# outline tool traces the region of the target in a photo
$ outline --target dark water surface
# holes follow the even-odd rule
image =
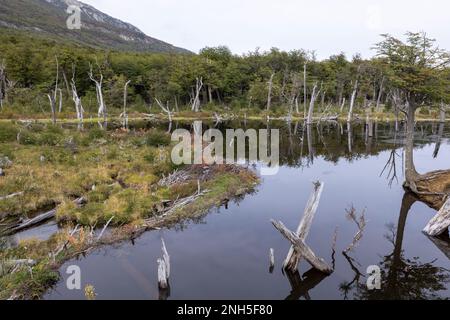
[[[165,240],[171,259],[170,299],[381,299],[450,298],[450,259],[421,231],[436,212],[404,192],[402,162],[403,124],[396,134],[394,123],[377,123],[373,137],[369,137],[364,124],[354,125],[350,137],[346,125],[334,124],[314,125],[309,133],[300,125],[281,123],[271,123],[270,128],[281,128],[281,168],[277,175],[264,177],[256,193],[222,208],[214,209],[200,221],[189,222],[174,229],[149,232],[134,241],[102,248],[86,256],[66,263],[60,270],[62,277],[59,283],[45,295],[45,299],[84,299],[84,291],[69,291],[66,287],[66,268],[70,265],[79,265],[82,272],[82,286],[90,284],[95,287],[99,299],[159,299],[156,261],[161,255],[161,235]],[[312,182],[319,179],[325,183],[322,199],[307,242],[317,254],[332,264],[332,244],[336,226],[338,231],[334,273],[329,278],[310,270],[310,266],[303,261],[300,266],[300,274],[284,276],[280,268],[290,245],[271,224],[270,219],[281,220],[289,229],[296,229],[312,189]],[[419,172],[450,168],[450,126],[436,123],[419,123],[417,127],[415,161]],[[356,224],[346,218],[346,212],[353,204],[358,214],[365,210],[367,226],[360,244],[346,257],[342,253],[358,230]],[[376,264],[383,270],[382,287],[380,291],[370,292],[366,289],[367,267]],[[276,267],[273,273],[269,272],[269,248],[275,248]],[[397,182],[389,165],[381,176],[387,161],[393,158],[396,162]],[[266,128],[266,123],[246,123],[247,128]],[[242,127],[243,123],[227,123],[221,127]]]

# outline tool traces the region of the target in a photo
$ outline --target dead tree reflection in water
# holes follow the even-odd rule
[[[351,153],[352,153],[352,147],[353,139],[352,126],[351,122],[348,122],[347,125],[348,143],[348,152]]]
[[[384,175],[386,172],[386,178],[388,182],[389,187],[392,187],[394,180],[398,183],[397,166],[397,157],[401,157],[400,156],[397,151],[398,147],[397,140],[397,131],[395,131],[393,140],[394,138],[393,146],[388,159],[385,166],[382,171],[380,175],[380,177]],[[403,162],[402,165],[403,167]]]
[[[351,291],[361,285],[360,279],[365,277],[355,265],[360,265],[355,259],[349,256],[349,253],[353,251],[357,246],[361,240],[363,236],[367,224],[365,217],[365,210],[359,215],[357,215],[356,210],[353,206],[351,208],[346,210],[346,218],[351,221],[354,222],[358,229],[357,233],[354,236],[350,244],[342,253],[342,254],[349,264],[351,268],[355,275],[353,279],[349,282],[344,282],[340,284],[339,290],[343,293],[345,301],[348,299],[348,296]]]
[[[313,289],[329,276],[329,275],[312,268],[301,276],[298,270],[294,272],[286,271],[286,276],[287,276],[292,289],[289,295],[284,300],[298,300],[303,297],[307,300],[311,300],[309,292]]]
[[[446,286],[449,282],[450,278],[449,270],[434,265],[435,261],[424,263],[416,257],[410,259],[404,256],[403,245],[404,234],[408,215],[412,205],[419,199],[412,193],[405,193],[402,203],[397,229],[393,227],[390,234],[386,237],[394,245],[393,252],[383,258],[379,263],[382,273],[381,290],[369,291],[365,285],[358,285],[355,295],[355,299],[372,300],[407,300],[440,299],[439,291],[446,290]]]

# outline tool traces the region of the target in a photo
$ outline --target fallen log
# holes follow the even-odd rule
[[[0,197],[0,201],[9,199],[19,196],[21,196],[25,193],[23,192],[16,192],[18,193],[14,193],[6,196]]]
[[[304,242],[309,234],[311,228],[312,222],[317,211],[321,196],[324,187],[324,183],[320,182],[315,182],[313,191],[309,199],[306,207],[304,211],[304,215],[298,227],[296,234],[300,240],[301,239]],[[294,250],[294,246],[292,246],[284,263],[283,268],[294,272],[297,270],[301,257],[299,253]]]
[[[447,231],[450,225],[450,196],[437,214],[428,224],[425,228],[424,231],[426,234],[432,237],[435,237],[440,235]]]
[[[326,274],[332,274],[333,270],[324,260],[316,256],[314,252],[306,245],[302,239],[291,231],[285,227],[283,223],[271,220],[272,223],[277,230],[292,243],[296,252],[315,268],[320,271]]]
[[[167,274],[166,265],[163,259],[159,259],[157,260],[158,268],[158,284],[160,289],[168,289],[168,283]]]
[[[29,219],[13,227],[8,228],[8,229],[5,234],[10,234],[18,232],[51,219],[55,217],[56,213],[56,208],[40,215],[36,216],[35,218]],[[82,197],[75,200],[74,203],[79,206],[85,203],[85,198]]]
[[[169,255],[165,244],[164,239],[160,239],[162,240],[162,244],[163,260],[165,264],[166,278],[169,279],[170,277],[170,255]]]

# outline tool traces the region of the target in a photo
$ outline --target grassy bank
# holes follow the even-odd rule
[[[233,166],[191,166],[175,167],[170,160],[170,136],[155,129],[130,132],[123,130],[104,131],[97,128],[81,131],[57,127],[44,123],[21,125],[4,123],[0,125],[0,164],[6,174],[0,178],[0,198],[15,194],[16,196],[0,199],[0,227],[7,231],[7,226],[19,224],[50,209],[56,208],[55,218],[61,227],[60,231],[44,241],[32,239],[21,242],[16,247],[8,247],[4,240],[0,245],[0,299],[38,299],[58,278],[58,267],[67,260],[98,246],[136,237],[148,230],[170,226],[200,217],[211,208],[251,191],[259,179],[252,173],[244,168]],[[98,240],[99,231],[109,220],[111,228]],[[75,205],[74,200],[82,197],[86,201],[82,206]]]

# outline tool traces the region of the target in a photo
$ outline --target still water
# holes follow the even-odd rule
[[[159,299],[156,261],[161,255],[161,236],[165,240],[171,259],[170,299],[395,299],[450,298],[450,260],[449,237],[435,243],[421,232],[425,225],[437,213],[403,191],[402,151],[404,127],[401,123],[397,133],[393,123],[375,123],[373,138],[368,133],[365,124],[355,124],[349,133],[347,126],[336,123],[314,125],[308,133],[302,124],[270,123],[270,129],[280,128],[280,146],[281,168],[277,175],[263,177],[255,193],[231,203],[226,207],[214,208],[199,221],[189,221],[172,229],[148,232],[134,241],[101,248],[89,254],[68,262],[60,269],[62,277],[58,284],[45,295],[44,299],[84,299],[84,291],[71,291],[66,288],[66,268],[71,265],[79,265],[82,273],[82,287],[89,284],[94,286],[99,299]],[[337,228],[336,252],[334,256],[335,273],[327,277],[312,270],[306,262],[301,263],[298,275],[284,275],[280,269],[290,245],[271,224],[270,219],[281,220],[290,230],[296,230],[315,180],[324,181],[325,188],[307,243],[317,254],[331,264],[333,240]],[[436,123],[419,123],[417,127],[415,156],[416,166],[419,172],[450,168],[450,126]],[[353,206],[358,214],[365,212],[367,226],[357,247],[346,256],[342,252],[351,242],[358,229],[355,223],[346,218],[346,211]],[[382,290],[373,292],[366,290],[367,268],[372,265],[380,266],[382,273]],[[219,128],[267,128],[267,123],[222,123]],[[276,266],[273,274],[269,272],[269,248],[275,249]],[[175,125],[189,127],[184,123]]]

